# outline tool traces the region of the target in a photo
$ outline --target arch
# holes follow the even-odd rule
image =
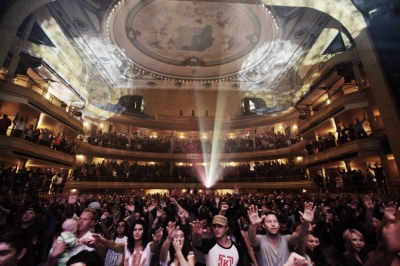
[[[14,3],[6,13],[3,19],[0,24],[0,31],[2,34],[2,40],[0,43],[0,64],[3,64],[7,56],[9,50],[15,39],[18,29],[26,17],[38,8],[50,2],[52,2],[55,0],[37,0],[33,1],[29,0],[19,0]]]
[[[373,96],[380,111],[381,116],[384,123],[387,135],[391,145],[395,161],[398,169],[400,169],[400,150],[394,147],[400,147],[400,139],[397,135],[398,128],[400,128],[400,111],[394,99],[393,94],[387,80],[384,72],[374,48],[373,42],[368,31],[367,25],[361,12],[359,12],[350,0],[327,0],[323,1],[307,0],[261,0],[262,3],[267,5],[304,7],[316,9],[329,15],[338,21],[346,28],[353,38],[357,48],[358,57],[361,59],[371,87]],[[396,180],[400,181],[398,176]]]

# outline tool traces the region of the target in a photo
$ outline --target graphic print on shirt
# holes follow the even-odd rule
[[[221,254],[219,254],[218,259],[218,266],[232,266],[233,264],[234,259],[233,256],[228,256]]]

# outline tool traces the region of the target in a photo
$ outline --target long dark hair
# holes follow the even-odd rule
[[[143,229],[142,244],[143,251],[144,249],[148,243],[148,230],[146,224],[143,220],[139,219],[134,222],[129,232],[128,237],[127,244],[128,250],[131,254],[132,253],[134,246],[134,240],[133,235],[134,229],[136,225],[142,225]]]
[[[185,232],[185,230],[183,230],[180,228],[179,230],[183,232],[185,238],[184,243],[182,249],[182,253],[185,259],[186,259],[188,255],[191,250],[190,243],[187,235]],[[170,260],[168,261],[167,265],[171,265],[175,258],[175,250],[172,243],[173,239],[170,244],[169,251],[170,256]]]
[[[125,220],[121,219],[119,221],[118,219],[117,225],[117,227],[119,223],[122,222],[123,222],[125,227],[124,232],[124,234],[126,237],[129,231],[129,227],[128,223]],[[115,230],[113,237],[114,242],[115,240],[116,239],[118,234],[117,235],[117,230]]]

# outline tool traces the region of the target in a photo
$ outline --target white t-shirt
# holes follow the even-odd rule
[[[140,257],[139,264],[134,263],[133,258],[135,254],[131,254],[128,250],[128,248],[126,244],[125,246],[125,259],[124,266],[134,266],[138,265],[143,266],[150,266],[150,263],[152,258],[152,254],[150,248],[150,243],[152,242],[149,242],[145,248],[141,253]]]
[[[111,266],[119,266],[124,257],[124,252],[120,253],[114,251],[110,249],[109,249],[106,256],[104,265]],[[127,236],[122,237],[124,238],[119,238],[117,237],[114,242],[119,244],[120,243],[125,243],[125,248],[127,244]]]
[[[215,238],[211,239],[202,239],[201,247],[195,247],[204,254],[207,266],[232,266],[243,265],[243,253],[240,247],[233,241],[231,241],[232,245],[228,248],[223,247],[216,242]]]
[[[83,244],[80,245],[74,248],[69,250],[68,252],[70,256],[71,257],[77,254],[81,251],[86,250],[91,251],[95,251],[95,249],[90,247]],[[93,239],[92,234],[89,230],[82,238],[78,239],[80,241],[86,238]]]

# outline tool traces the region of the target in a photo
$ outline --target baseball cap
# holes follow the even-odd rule
[[[91,202],[88,206],[88,208],[91,208],[97,210],[101,210],[101,208],[100,203],[96,202]]]
[[[227,218],[225,216],[221,215],[215,215],[213,218],[212,222],[213,226],[214,224],[218,224],[224,226],[228,225],[227,224]]]

